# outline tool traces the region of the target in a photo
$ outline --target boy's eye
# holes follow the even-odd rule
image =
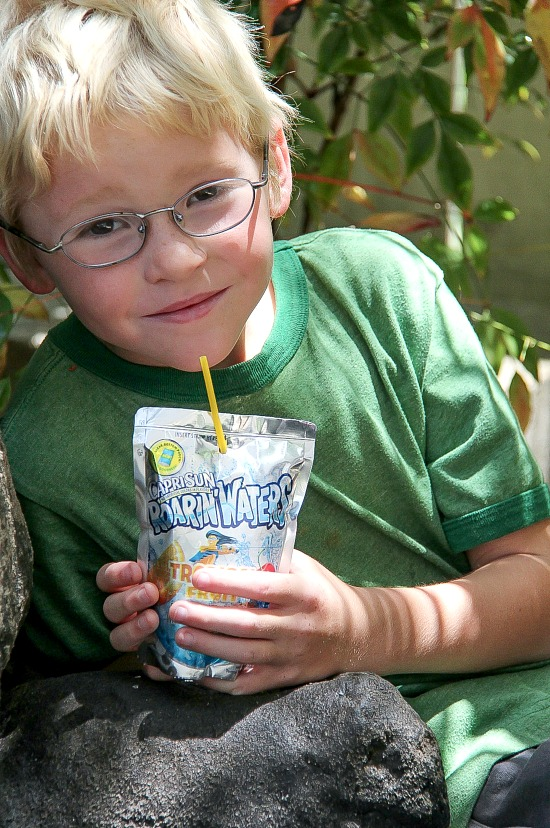
[[[223,188],[216,184],[212,184],[194,192],[186,201],[186,207],[191,207],[195,204],[203,203],[220,197],[223,193]]]
[[[134,234],[141,224],[141,219],[138,217],[112,215],[94,219],[72,228],[63,237],[65,245],[77,241],[81,243],[87,242],[91,243],[96,241],[105,240],[115,236],[119,239],[121,233],[129,233]]]
[[[116,230],[124,229],[128,227],[128,222],[114,217],[109,217],[88,224],[81,228],[81,235],[99,236],[98,237],[109,235]]]
[[[105,235],[109,233],[114,229],[115,223],[113,219],[106,219],[88,226],[88,232],[93,235]]]

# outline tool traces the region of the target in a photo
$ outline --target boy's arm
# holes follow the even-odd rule
[[[385,675],[413,672],[474,672],[550,658],[550,520],[538,523],[470,550],[473,571],[460,579],[447,583],[405,588],[364,588],[347,585],[316,561],[296,551],[290,573],[238,572],[211,567],[198,571],[193,578],[196,587],[210,591],[231,592],[270,604],[269,609],[225,608],[180,601],[171,611],[173,619],[188,625],[177,633],[177,641],[184,647],[249,665],[233,682],[207,679],[202,683],[226,692],[249,693],[316,680],[344,671],[367,670]],[[149,610],[130,617],[127,611],[148,597],[134,584],[129,595],[113,594],[107,600],[110,620],[122,624],[112,632],[113,645],[122,650],[137,648],[141,623],[141,641],[152,632]]]
[[[376,614],[379,620],[386,613],[392,621],[392,632],[389,638],[381,636],[387,643],[386,651],[379,654],[381,672],[461,672],[480,671],[550,658],[550,520],[543,521],[474,548],[467,553],[473,570],[460,579],[446,583],[402,589],[376,590],[366,600],[379,599],[381,608]]]

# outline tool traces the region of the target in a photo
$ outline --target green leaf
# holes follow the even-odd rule
[[[337,70],[338,66],[347,56],[349,48],[349,36],[348,29],[342,25],[338,25],[329,31],[323,38],[319,46],[318,53],[318,63],[317,67],[319,75],[328,75]]]
[[[488,131],[477,119],[470,115],[465,113],[454,113],[450,112],[440,116],[441,125],[454,139],[463,144],[479,144],[489,146],[494,146],[494,139]]]
[[[371,74],[375,73],[375,66],[371,61],[364,57],[353,57],[345,60],[338,65],[338,73],[341,74],[354,76],[358,75]]]
[[[396,74],[392,74],[385,76],[380,76],[374,79],[371,88],[368,105],[368,128],[370,132],[375,132],[388,117],[395,106],[398,89],[398,79]]]
[[[439,178],[445,192],[462,210],[468,210],[471,205],[473,188],[472,171],[471,166],[466,156],[454,139],[443,133],[441,137],[440,147],[437,162],[437,169]]]
[[[505,38],[509,36],[509,28],[505,17],[499,12],[487,9],[483,11],[483,16],[492,29],[500,35]]]
[[[371,45],[371,40],[368,27],[364,21],[357,20],[352,22],[351,27],[351,36],[358,47],[367,53],[370,51]]]
[[[474,327],[482,346],[486,356],[493,369],[497,372],[500,368],[503,359],[508,353],[508,349],[500,331],[493,325],[493,321],[488,311],[483,314],[483,319],[474,321]]]
[[[524,358],[523,362],[524,366],[534,378],[538,380],[539,366],[539,355],[537,349],[534,347],[528,347],[526,352]],[[522,347],[523,350],[523,344]]]
[[[469,268],[461,252],[449,247],[431,233],[426,233],[417,244],[420,250],[436,262],[443,271],[446,283],[457,298],[460,300],[464,294],[468,294],[470,290]]]
[[[408,178],[428,161],[435,149],[436,143],[436,133],[433,119],[419,125],[413,129],[409,139],[406,154],[406,176]]]
[[[535,348],[528,348],[525,352],[525,342],[530,339],[525,322],[512,312],[493,306],[490,312],[485,310],[480,325],[487,325],[491,330],[491,334],[487,334],[493,343],[498,341],[498,347],[501,357],[506,354],[518,358],[524,354],[524,367],[536,378],[538,374],[537,352]]]
[[[401,158],[394,144],[384,135],[380,133],[361,132],[357,129],[354,133],[364,164],[373,175],[395,188],[401,187],[402,179]]]
[[[315,5],[313,9],[314,27],[314,33],[318,38],[323,28],[327,25],[334,26],[343,19],[342,8],[338,3],[334,3],[325,1]]]
[[[451,99],[450,90],[450,86],[447,80],[432,72],[421,68],[414,73],[414,79],[418,85],[421,93],[424,96],[434,112],[438,114],[446,114],[450,112]]]
[[[507,63],[506,67],[505,86],[505,97],[509,98],[517,94],[520,88],[525,85],[533,78],[537,71],[539,66],[539,61],[534,49],[525,49],[516,53],[513,61]]]
[[[450,49],[463,48],[474,38],[476,31],[475,23],[471,20],[466,18],[460,10],[453,14],[448,24],[447,35],[448,44]]]
[[[493,307],[491,311],[491,316],[494,320],[510,329],[511,333],[516,336],[517,340],[518,348],[523,345],[523,338],[528,335],[528,331],[525,322],[513,312],[503,309],[504,308]],[[518,354],[521,352],[518,349]]]
[[[319,171],[320,174],[330,178],[336,178],[344,180],[349,177],[350,163],[351,165],[350,156],[353,144],[352,133],[348,134],[332,141],[329,141],[323,152],[320,160]],[[315,185],[315,191],[318,195],[319,200],[326,206],[330,206],[337,196],[341,188],[337,185],[325,184]]]
[[[401,74],[399,74],[394,107],[388,119],[388,124],[392,126],[395,131],[405,144],[408,144],[413,127],[413,109],[417,99],[416,91],[409,79]]]
[[[423,55],[420,62],[422,66],[431,68],[439,66],[447,60],[447,48],[444,46],[439,46],[430,49],[426,52]]]
[[[0,379],[0,414],[2,414],[6,408],[9,402],[11,395],[12,389],[11,380],[8,376],[4,378]]]
[[[10,273],[9,269],[7,265],[1,257],[0,260],[0,284],[11,284],[12,282],[9,273]]]
[[[0,286],[0,293],[3,293],[9,300],[14,314],[21,315],[27,318],[48,320],[48,313],[45,304],[22,286],[14,284]]]
[[[534,145],[528,141],[523,139],[521,139],[512,141],[512,144],[521,152],[526,155],[532,160],[536,161],[540,161],[541,159],[540,153]]]
[[[296,98],[295,101],[299,109],[301,114],[305,120],[301,124],[302,129],[320,133],[326,137],[330,137],[330,131],[325,119],[323,112],[315,102],[308,98]]]
[[[481,201],[474,209],[473,214],[475,220],[492,222],[511,221],[517,217],[518,211],[512,204],[501,197],[496,197]]]
[[[421,42],[422,36],[418,27],[415,16],[409,9],[407,3],[399,2],[391,2],[391,0],[386,0],[380,6],[380,11],[387,22],[389,31],[408,42],[417,43]]]
[[[14,315],[11,302],[5,292],[0,291],[0,344],[5,342],[13,326],[14,320]]]
[[[465,255],[472,264],[477,274],[480,278],[485,278],[488,272],[489,258],[489,243],[486,235],[477,225],[468,225],[464,231],[464,247]]]

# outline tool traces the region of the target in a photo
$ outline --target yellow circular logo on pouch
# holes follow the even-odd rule
[[[151,464],[157,473],[164,476],[176,474],[181,468],[184,462],[184,452],[180,445],[171,440],[160,440],[153,444],[150,449],[150,460]]]

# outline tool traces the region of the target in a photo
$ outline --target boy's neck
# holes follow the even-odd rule
[[[274,323],[275,315],[275,298],[273,285],[271,281],[268,287],[247,321],[245,329],[244,342],[244,354],[243,361],[248,361],[260,353],[265,343],[271,332]]]

